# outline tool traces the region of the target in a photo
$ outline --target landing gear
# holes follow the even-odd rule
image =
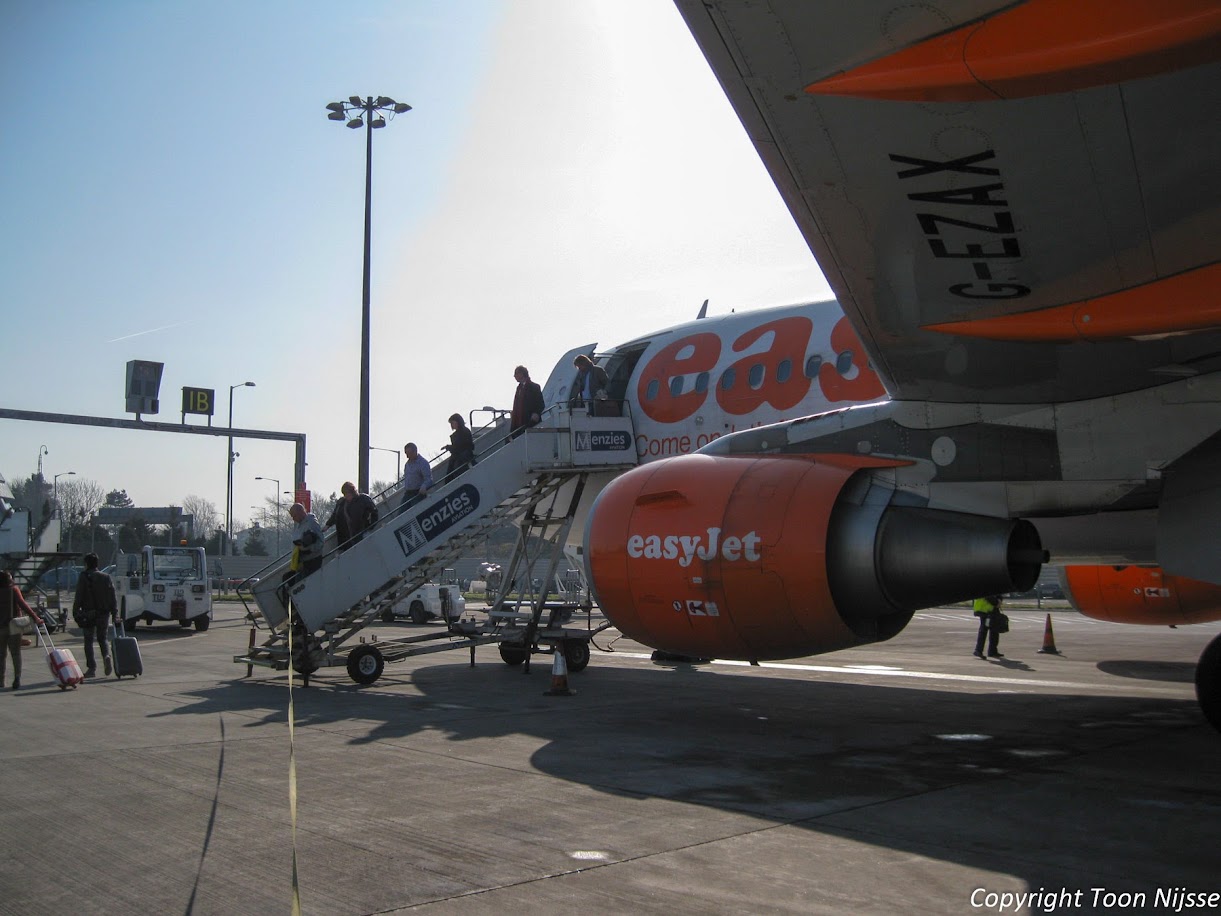
[[[381,652],[374,646],[368,645],[362,645],[357,647],[349,654],[347,662],[347,671],[352,680],[358,684],[369,685],[373,683],[380,677],[384,670],[385,662]]]
[[[1205,717],[1216,730],[1221,731],[1221,633],[1208,644],[1197,663],[1195,678],[1197,699]]]

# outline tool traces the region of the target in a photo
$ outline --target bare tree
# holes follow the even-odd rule
[[[182,507],[185,513],[194,516],[193,529],[197,538],[206,538],[220,526],[219,513],[214,503],[204,498],[194,495],[188,495],[182,502]]]
[[[105,502],[106,490],[94,480],[79,477],[66,481],[58,486],[58,496],[62,518],[69,524],[79,525],[85,523]]]

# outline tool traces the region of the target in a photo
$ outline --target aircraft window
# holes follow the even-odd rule
[[[748,381],[751,388],[756,390],[761,387],[764,379],[765,370],[763,364],[755,364],[750,369],[748,375]]]
[[[836,362],[836,369],[840,375],[846,375],[851,369],[853,364],[852,351],[844,351],[838,355]]]
[[[699,393],[705,393],[708,388],[709,376],[708,372],[702,372],[697,375],[694,386],[694,390]]]
[[[784,359],[778,364],[776,374],[777,382],[782,383],[786,382],[790,379],[792,371],[792,362],[788,359]]]
[[[735,382],[736,378],[736,372],[732,367],[727,369],[721,377],[720,386],[722,390],[727,390],[731,389]]]
[[[822,363],[822,357],[817,354],[811,356],[806,360],[804,372],[806,377],[812,379],[817,377]]]
[[[677,396],[682,393],[683,385],[683,375],[671,377],[669,388],[671,396]]]
[[[648,401],[652,401],[656,399],[659,393],[660,383],[658,379],[652,379],[649,383],[646,389],[645,399]]]

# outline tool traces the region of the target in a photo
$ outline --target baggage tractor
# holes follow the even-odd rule
[[[111,655],[113,666],[113,672],[116,678],[127,676],[137,677],[143,673],[142,659],[138,642],[136,638],[125,635],[124,623],[120,620],[117,631],[113,625],[108,628],[111,645]]]
[[[51,641],[47,628],[36,621],[35,626],[36,631],[47,653],[48,664],[52,674],[61,690],[65,690],[70,687],[74,688],[84,680],[82,671],[71,650],[56,648]]]

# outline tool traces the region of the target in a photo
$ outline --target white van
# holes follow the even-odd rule
[[[458,620],[465,611],[466,603],[460,589],[455,571],[447,567],[443,572],[439,583],[429,582],[382,611],[382,621],[391,622],[400,617],[407,617],[414,623],[421,624],[433,619],[440,619],[447,623]]]

